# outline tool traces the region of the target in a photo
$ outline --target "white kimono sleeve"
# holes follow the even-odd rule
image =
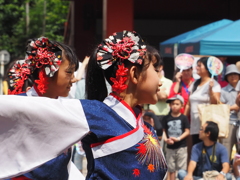
[[[13,177],[25,173],[56,157],[69,147],[84,137],[89,131],[89,127],[81,105],[80,101],[75,99],[54,99],[38,97],[13,96],[9,95],[7,96],[0,96],[0,152],[1,156],[0,165],[0,179]]]

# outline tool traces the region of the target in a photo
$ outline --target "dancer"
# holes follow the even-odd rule
[[[68,96],[71,87],[75,80],[73,75],[74,71],[78,69],[78,60],[74,52],[68,46],[58,42],[51,41],[44,37],[42,37],[35,39],[30,39],[27,46],[26,51],[26,56],[24,60],[17,60],[10,70],[8,75],[10,80],[10,87],[9,94],[18,94],[24,96],[40,96],[52,98],[57,98],[60,96]],[[13,180],[36,179],[67,179],[69,176],[70,169],[76,167],[71,162],[71,148],[66,152],[68,153],[63,153],[54,159],[51,160],[40,167],[28,173],[22,175],[18,177],[13,178]],[[47,120],[52,121],[52,119],[50,118]]]
[[[87,96],[89,100],[63,99],[37,98],[14,96],[0,96],[0,118],[0,153],[6,152],[9,147],[18,147],[18,156],[13,158],[6,155],[1,159],[7,163],[0,162],[0,178],[5,178],[24,171],[26,172],[55,157],[76,142],[82,139],[83,147],[85,151],[88,162],[88,174],[86,179],[163,179],[167,170],[166,162],[161,150],[157,137],[152,127],[141,119],[142,115],[138,104],[153,104],[157,102],[157,94],[160,84],[156,70],[157,70],[159,60],[150,54],[146,52],[146,46],[140,36],[135,32],[123,31],[124,32],[115,33],[107,39],[102,42],[90,58],[87,73]],[[112,92],[108,97],[105,82],[105,77],[112,86]],[[52,121],[47,121],[45,117],[51,117]],[[43,158],[39,158],[42,154],[46,154]],[[14,138],[18,137],[16,145]],[[38,154],[38,158],[34,157]],[[6,164],[9,168],[5,168]]]

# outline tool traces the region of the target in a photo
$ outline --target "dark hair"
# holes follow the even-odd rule
[[[97,49],[96,47],[89,59],[88,66],[87,64],[86,71],[86,76],[85,87],[86,85],[85,91],[87,99],[103,101],[107,95],[107,89],[105,81],[104,74],[103,70],[101,69],[97,63]]]
[[[147,57],[148,55],[149,62],[153,61],[153,58],[156,58],[157,62],[157,63],[154,64],[155,67],[164,66],[164,63],[162,59],[158,50],[152,46],[148,45],[146,46],[147,50]]]
[[[102,70],[97,63],[97,49],[96,47],[94,51],[90,57],[89,62],[87,67],[86,78],[86,93],[87,99],[103,101],[107,96],[107,89],[105,81],[105,78],[111,86],[113,83],[110,79],[111,77],[115,78],[118,67],[120,60],[116,59],[110,67],[105,70]],[[154,62],[154,67],[157,67],[163,64],[162,60],[160,56],[160,55],[156,49],[152,47],[147,45],[147,51],[146,56],[142,65],[131,63],[131,62],[127,60],[123,61],[125,67],[129,68],[132,66],[136,66],[140,74],[145,68],[147,68],[149,64],[149,63],[153,61],[154,60],[153,56],[154,57],[156,58],[156,62]]]
[[[217,123],[210,121],[208,121],[206,122],[207,126],[205,127],[205,131],[203,132],[207,133],[210,132],[209,140],[210,139],[212,141],[216,142],[218,138],[219,132],[219,128]]]
[[[211,77],[211,74],[207,66],[208,57],[204,57],[200,58],[197,62],[197,63],[201,62],[205,67],[205,68],[208,72],[208,76]],[[201,77],[200,79],[197,79],[193,85],[192,93],[196,90],[201,81]]]
[[[70,66],[74,65],[75,67],[75,72],[79,67],[79,58],[78,60],[77,56],[71,47],[67,45],[60,42],[54,42],[57,44],[63,48],[61,49],[65,50],[62,52],[69,62]]]
[[[69,62],[70,66],[75,66],[75,72],[79,67],[79,61],[75,53],[70,46],[67,45],[60,42],[55,41],[51,41],[59,47],[54,50],[55,51],[61,51],[62,53],[66,58]],[[23,89],[27,88],[29,86],[31,87],[36,79],[39,79],[39,75],[40,69],[38,68],[36,68],[32,74],[28,76],[30,77],[25,81]],[[63,48],[63,52],[62,50]]]

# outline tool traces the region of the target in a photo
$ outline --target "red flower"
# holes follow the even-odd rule
[[[116,72],[116,76],[126,76],[128,71],[128,68],[126,68],[125,69],[124,64],[120,64],[122,65],[118,65],[118,70]]]
[[[35,82],[39,85],[37,87],[40,93],[43,94],[45,93],[47,88],[49,88],[47,86],[48,84],[47,77],[44,71],[44,69],[42,69],[39,74],[39,80],[35,80]]]
[[[48,38],[42,38],[42,42],[46,43],[47,41],[48,43]]]
[[[133,174],[135,177],[139,177],[140,175],[140,170],[139,169],[135,169],[133,170]]]
[[[110,46],[113,51],[112,53],[113,57],[115,56],[120,58],[121,59],[128,59],[130,56],[133,50],[132,49],[132,48],[135,44],[133,40],[132,39],[128,37],[124,37],[123,40],[122,40],[115,44],[111,43],[110,43],[106,45]]]
[[[15,89],[12,91],[9,90],[8,93],[10,95],[14,95],[24,93],[22,90],[23,84],[24,86],[24,82],[25,80],[23,76],[22,78],[17,80],[15,84]]]
[[[113,82],[112,89],[113,91],[119,93],[123,92],[127,87],[127,85],[125,83],[127,79],[128,78],[124,76],[127,76],[127,73],[128,69],[124,67],[124,64],[120,64],[122,65],[118,65],[118,70],[116,72],[116,78],[111,78],[109,79]]]
[[[40,46],[41,45],[41,41],[40,40],[36,40],[35,44],[36,42],[36,45]]]
[[[110,78],[110,79],[114,84],[112,86],[112,90],[115,92],[120,93],[124,91],[127,87],[127,86],[128,85],[124,84],[127,79],[127,77],[118,77],[116,78]]]
[[[145,145],[141,143],[137,143],[140,145],[136,148],[139,149],[137,154],[142,154],[142,155],[146,154],[147,150]]]

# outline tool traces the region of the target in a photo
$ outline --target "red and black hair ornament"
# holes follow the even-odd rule
[[[8,93],[11,94],[19,94],[24,92],[23,87],[25,82],[29,77],[37,69],[39,69],[38,78],[35,82],[37,85],[38,91],[43,95],[46,91],[48,82],[47,81],[47,77],[53,77],[54,73],[58,70],[60,65],[62,61],[62,49],[56,44],[50,41],[47,37],[41,37],[37,39],[30,39],[27,46],[26,55],[25,59],[23,60],[16,61],[16,62],[10,70],[8,76],[10,80],[10,89],[14,89]]]
[[[128,87],[125,83],[127,79],[127,73],[128,69],[124,67],[123,61],[127,60],[133,63],[142,65],[146,52],[146,45],[140,35],[135,32],[125,31],[122,32],[114,33],[114,34],[110,36],[106,39],[98,46],[97,55],[97,62],[100,67],[104,70],[105,70],[111,66],[112,66],[113,62],[117,61],[118,68],[116,72],[116,77],[114,78],[110,78],[110,79],[113,83],[112,88],[113,92],[115,92],[119,93],[123,91]]]

